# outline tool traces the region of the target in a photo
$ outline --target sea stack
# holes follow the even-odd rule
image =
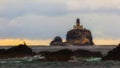
[[[68,31],[66,37],[66,43],[69,45],[94,45],[93,41],[92,40],[92,35],[90,30],[84,28],[80,23],[80,19],[78,18],[77,17],[76,24],[77,25],[74,25],[72,30]]]
[[[94,45],[93,41],[92,40],[92,35],[90,30],[84,28],[80,23],[80,19],[78,18],[77,17],[76,24],[77,25],[74,25],[72,30],[68,31],[66,37],[66,42],[62,42],[62,38],[58,36],[53,39],[50,44],[50,46],[55,46],[53,45],[57,46],[55,45],[60,46],[73,45],[79,45],[77,46],[88,45],[92,45],[90,46]]]
[[[58,36],[57,36],[51,41],[50,45],[52,46],[56,46],[63,45],[62,38]]]

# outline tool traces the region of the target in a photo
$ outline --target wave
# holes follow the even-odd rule
[[[36,55],[32,57],[28,56],[21,58],[12,58],[4,59],[0,59],[0,63],[16,63],[27,62],[31,62],[37,60],[45,58],[39,55]]]

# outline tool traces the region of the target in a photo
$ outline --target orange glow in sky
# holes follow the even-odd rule
[[[120,43],[120,39],[94,39],[95,46],[96,45],[118,45]]]
[[[9,45],[13,46],[16,45],[24,43],[22,42],[25,41],[27,45],[43,45],[48,46],[51,40],[32,40],[24,39],[26,40],[14,39],[0,39],[0,46],[4,46]],[[118,45],[120,42],[120,40],[118,38],[117,40],[111,39],[95,39],[93,40],[96,46],[97,45]]]
[[[11,45],[11,46],[20,44],[24,43],[22,42],[25,41],[27,45],[49,45],[49,44],[51,40],[31,40],[25,39],[27,40],[14,39],[0,39],[0,46]]]

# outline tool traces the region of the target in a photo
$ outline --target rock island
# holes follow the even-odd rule
[[[61,46],[70,45],[76,45],[80,46],[85,45],[94,45],[93,41],[92,40],[92,36],[91,31],[83,27],[84,26],[80,24],[80,20],[81,19],[77,18],[76,23],[77,24],[73,26],[73,30],[72,28],[71,30],[67,32],[66,38],[66,42],[62,42],[62,41],[61,37],[57,36],[52,40],[54,41],[51,41],[50,45],[52,46],[61,45],[59,46],[63,45]]]

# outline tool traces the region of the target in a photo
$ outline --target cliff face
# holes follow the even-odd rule
[[[66,40],[67,44],[74,45],[93,45],[94,44],[92,40],[92,36],[90,30],[84,29],[73,29],[67,32]]]

